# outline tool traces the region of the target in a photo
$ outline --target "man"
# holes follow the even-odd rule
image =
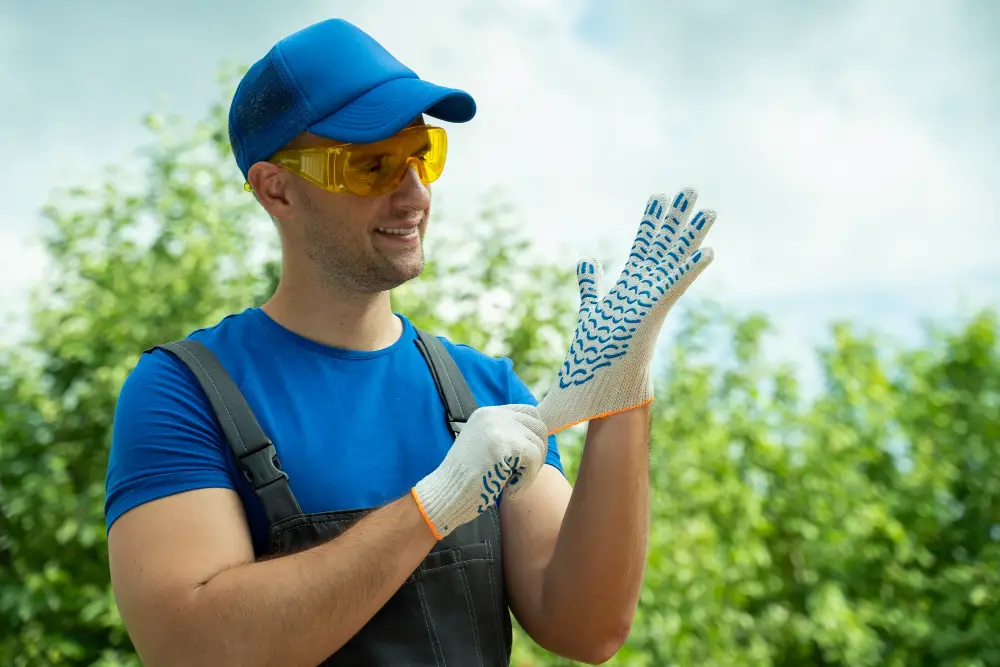
[[[648,531],[647,448],[652,350],[664,315],[712,256],[698,248],[715,214],[692,214],[694,194],[687,190],[671,200],[650,198],[623,277],[607,297],[599,296],[600,266],[586,261],[577,267],[582,299],[578,329],[557,380],[539,405],[509,363],[419,331],[390,308],[389,290],[421,274],[432,183],[444,170],[445,130],[426,124],[424,115],[448,122],[469,122],[476,111],[471,95],[421,80],[366,34],[343,20],[315,24],[281,41],[245,75],[232,102],[230,131],[235,157],[253,194],[276,223],[282,240],[282,279],[270,301],[144,354],[120,392],[108,476],[107,518],[112,582],[123,618],[141,659],[150,667],[212,665],[304,667],[318,665],[508,665],[511,636],[509,608],[536,643],[558,654],[589,663],[605,662],[626,640],[640,591]],[[564,478],[554,432],[590,420],[575,489]]]

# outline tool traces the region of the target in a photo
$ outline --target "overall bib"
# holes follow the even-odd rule
[[[362,629],[333,655],[321,663],[320,667],[349,666],[508,667],[512,636],[503,576],[499,514],[496,505],[440,540],[398,590]],[[274,443],[263,433],[244,396],[216,357],[205,345],[189,339],[154,346],[173,354],[191,369],[208,397],[240,470],[262,504],[269,522],[268,557],[307,549],[335,537],[373,508],[305,514],[292,493],[288,475],[281,468]],[[416,342],[434,378],[452,433],[457,436],[477,404],[457,365],[438,338],[418,329]],[[372,553],[372,558],[394,558],[392,553]]]

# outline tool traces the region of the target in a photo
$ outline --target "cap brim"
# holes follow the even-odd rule
[[[401,78],[389,81],[374,88],[337,111],[309,127],[309,132],[335,141],[369,143],[391,137],[407,126],[421,113],[447,122],[460,123],[470,121],[477,111],[474,99],[465,91],[440,86],[418,78]]]

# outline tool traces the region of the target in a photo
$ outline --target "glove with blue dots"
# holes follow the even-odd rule
[[[577,329],[557,379],[539,404],[539,411],[550,435],[575,424],[639,407],[654,399],[650,367],[656,342],[667,314],[680,297],[713,259],[712,249],[699,247],[715,220],[714,211],[700,211],[692,216],[697,194],[693,189],[685,189],[671,199],[655,194],[649,199],[628,259],[618,281],[607,294],[600,294],[603,271],[598,260],[584,260],[577,265],[577,278],[580,290],[580,305]]]
[[[512,499],[531,485],[545,460],[547,452],[546,428],[535,406],[523,404],[480,407],[473,412],[439,466],[416,484],[410,491],[435,538],[441,539],[462,525],[474,519],[495,504],[503,492],[505,498]]]

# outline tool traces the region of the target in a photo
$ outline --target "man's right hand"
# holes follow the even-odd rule
[[[461,525],[474,519],[491,506],[506,487],[510,497],[530,484],[546,459],[547,447],[547,429],[536,407],[529,405],[510,405],[481,407],[474,411],[439,467],[416,484],[412,493],[436,538],[440,539]]]

